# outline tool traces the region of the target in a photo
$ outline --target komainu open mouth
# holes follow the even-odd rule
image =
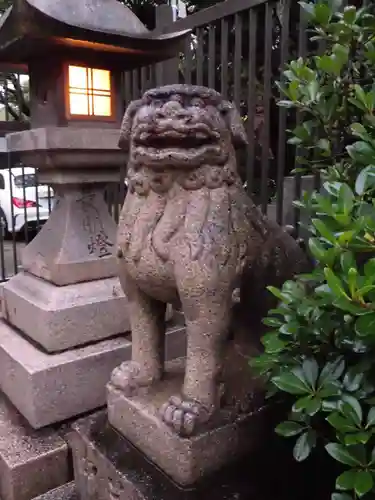
[[[168,135],[151,135],[146,139],[142,140],[141,138],[135,141],[137,146],[141,146],[159,149],[171,148],[192,149],[201,147],[205,145],[211,145],[215,143],[211,137],[184,136],[176,137],[172,137]]]
[[[189,149],[199,148],[206,145],[212,145],[217,143],[219,138],[218,134],[213,133],[205,127],[191,127],[185,126],[180,129],[176,128],[169,128],[165,129],[161,128],[157,130],[149,130],[151,129],[140,131],[134,138],[134,142],[136,146],[140,146],[158,149],[174,148]]]

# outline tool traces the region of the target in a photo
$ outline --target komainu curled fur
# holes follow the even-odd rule
[[[237,171],[235,148],[246,145],[246,134],[238,111],[217,92],[208,88],[182,85],[174,85],[147,91],[141,99],[130,104],[124,116],[119,145],[129,152],[128,176],[129,189],[121,214],[118,232],[118,259],[121,284],[128,298],[132,335],[132,360],[118,367],[112,374],[111,384],[131,396],[141,388],[162,379],[164,367],[165,308],[167,303],[180,302],[186,319],[187,345],[185,378],[181,391],[160,407],[161,418],[179,434],[187,436],[199,432],[200,425],[207,422],[225,402],[226,389],[223,376],[226,345],[246,330],[239,326],[231,329],[232,313],[237,289],[237,319],[242,318],[241,313],[259,309],[263,302],[265,285],[280,283],[305,267],[306,257],[291,236],[261,215],[244,190]],[[249,325],[244,338],[253,338]]]

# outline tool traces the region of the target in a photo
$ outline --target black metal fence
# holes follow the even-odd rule
[[[165,5],[157,8],[156,31],[163,32],[192,29],[192,34],[187,39],[184,49],[178,58],[129,72],[124,75],[124,98],[126,104],[140,97],[145,90],[152,87],[176,82],[204,85],[217,89],[228,99],[234,101],[240,111],[247,131],[249,143],[247,149],[238,153],[238,167],[248,192],[263,211],[280,223],[297,225],[300,215],[298,211],[292,208],[292,200],[300,198],[302,189],[311,189],[314,180],[289,175],[295,166],[295,149],[287,144],[287,129],[292,127],[297,118],[277,106],[278,91],[275,82],[280,78],[281,70],[287,61],[297,56],[304,56],[308,50],[306,23],[298,3],[294,0],[227,0],[173,22],[172,9]],[[22,247],[30,240],[48,215],[53,206],[53,192],[49,189],[46,202],[45,196],[47,187],[38,185],[36,173],[23,168],[7,164],[7,155],[1,153],[1,141],[5,131],[28,126],[24,119],[27,114],[27,86],[23,87],[22,97],[12,73],[5,73],[0,81],[0,111],[2,105],[6,122],[0,130],[0,166],[5,177],[14,178],[16,173],[25,179],[17,181],[21,187],[11,184],[7,191],[2,189],[0,176],[0,215],[3,222],[0,237],[0,280],[5,280],[18,271]],[[106,200],[113,216],[117,221],[126,190],[124,167],[117,185],[109,186],[106,192]],[[22,212],[26,224],[17,232],[11,231],[9,222],[15,216],[22,220]]]
[[[285,183],[285,179],[295,167],[295,149],[287,144],[287,129],[292,127],[296,118],[277,106],[278,91],[275,82],[279,79],[285,63],[293,57],[306,55],[307,46],[306,23],[298,3],[294,0],[228,0],[171,23],[171,12],[166,8],[160,8],[156,25],[159,32],[192,29],[192,34],[186,41],[185,47],[179,58],[164,63],[135,70],[125,75],[125,97],[127,102],[139,98],[143,91],[150,87],[177,82],[209,86],[221,92],[224,97],[235,102],[241,114],[247,131],[249,144],[247,149],[238,153],[238,164],[240,172],[249,194],[265,213],[279,222],[297,224],[299,213],[291,210],[291,199],[301,197],[301,179],[297,176]],[[289,195],[292,188],[293,196]]]

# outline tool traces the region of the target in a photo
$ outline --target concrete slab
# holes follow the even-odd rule
[[[7,396],[34,428],[39,428],[77,416],[105,405],[106,401],[106,385],[114,368],[131,357],[131,342],[124,337],[103,341],[95,344],[53,355],[45,353],[26,340],[13,328],[0,319],[0,388]],[[185,328],[177,327],[170,330],[166,337],[167,353],[168,359],[176,358],[185,352]]]
[[[127,309],[127,300],[121,288],[118,278],[111,278],[70,285],[59,287],[43,279],[38,278],[28,273],[20,272],[3,286],[3,313],[8,322],[13,325],[49,352],[55,352],[106,339],[127,332],[130,328]]]
[[[68,458],[68,445],[58,434],[56,430],[49,428],[36,431],[32,429],[16,410],[4,397],[0,395],[0,496],[2,500],[30,500],[35,497],[67,482],[71,479]]]
[[[45,494],[33,499],[34,500],[79,500],[78,494],[76,490],[74,482],[70,482]]]

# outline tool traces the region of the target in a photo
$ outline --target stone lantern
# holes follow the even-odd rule
[[[0,62],[28,65],[30,81],[31,111],[31,129],[6,136],[11,165],[18,161],[38,170],[38,181],[51,185],[57,196],[57,202],[48,220],[36,237],[24,250],[21,272],[6,283],[3,290],[3,319],[0,326],[0,388],[35,429],[67,419],[105,404],[105,385],[113,368],[130,355],[131,343],[123,335],[129,328],[127,316],[127,302],[118,282],[114,255],[116,226],[103,199],[104,187],[109,183],[119,181],[121,167],[127,159],[118,147],[119,128],[125,104],[122,97],[122,72],[176,56],[186,32],[154,37],[129,9],[115,0],[15,0],[0,20]]]

